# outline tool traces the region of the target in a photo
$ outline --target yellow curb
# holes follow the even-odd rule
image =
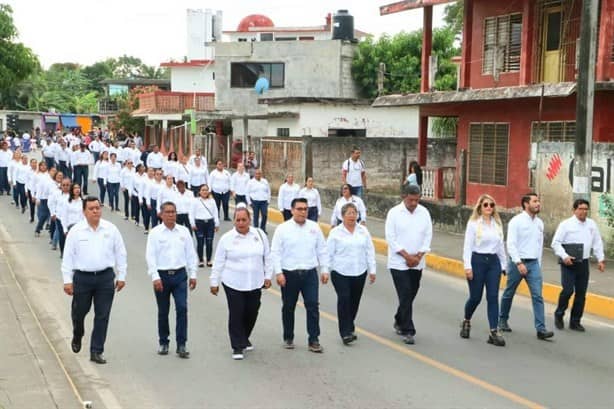
[[[433,253],[426,254],[426,265],[431,269],[464,279],[465,278],[463,262],[459,260],[441,256]],[[614,298],[599,295],[592,293],[586,293],[585,312],[609,319],[614,319]],[[542,294],[544,301],[553,304],[557,304],[559,295],[561,290],[560,286],[548,283],[543,284]],[[386,241],[381,238],[372,238],[376,253],[387,255],[388,247]],[[269,209],[268,215],[270,221],[277,223],[283,223],[283,217],[280,211]],[[526,296],[531,296],[525,281],[523,280],[517,289],[517,293]],[[319,224],[324,234],[327,236],[332,227],[328,224],[319,222]],[[507,281],[505,276],[502,278],[500,287],[505,288]],[[574,301],[572,297],[570,304]]]

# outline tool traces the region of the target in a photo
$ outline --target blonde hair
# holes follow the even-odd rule
[[[496,204],[496,202],[493,197],[487,194],[483,194],[479,196],[479,197],[473,209],[472,216],[471,214],[470,220],[477,221],[482,215],[481,211],[482,209],[482,205],[485,200],[488,200]],[[496,205],[493,209],[492,217],[498,225],[502,225],[502,222],[497,210]]]

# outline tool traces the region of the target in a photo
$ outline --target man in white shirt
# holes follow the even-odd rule
[[[146,164],[148,168],[161,169],[162,169],[164,162],[164,157],[160,151],[159,150],[159,146],[155,145],[153,147],[153,151],[148,154],[147,158],[147,162]]]
[[[90,360],[98,364],[105,364],[106,360],[103,355],[110,313],[115,290],[121,291],[125,284],[127,269],[127,252],[121,234],[115,225],[101,218],[101,206],[98,198],[85,198],[83,202],[85,220],[74,224],[67,236],[61,268],[64,281],[64,293],[73,297],[72,308],[73,334],[71,345],[73,352],[78,353],[81,348],[81,342],[84,332],[84,320],[93,302],[95,307],[94,328],[91,336],[90,351]]]
[[[268,181],[262,177],[262,169],[256,169],[254,177],[248,183],[247,202],[252,206],[253,212],[253,223],[254,227],[258,227],[266,233],[266,227],[268,212],[268,206],[271,196],[271,190]],[[260,220],[260,227],[258,225]]]
[[[206,169],[208,167],[208,163],[206,157],[201,153],[201,149],[197,148],[195,152],[195,154],[191,155],[189,159],[189,164],[190,166],[194,166],[196,158],[200,158],[200,162],[202,167],[203,165]]]
[[[350,158],[343,162],[342,167],[342,183],[348,183],[351,187],[351,193],[362,198],[363,196],[363,189],[367,188],[366,170],[364,162],[360,159],[361,151],[359,147],[353,147]]]
[[[292,218],[291,208],[291,203],[294,198],[296,198],[301,188],[298,184],[294,183],[294,178],[293,174],[288,174],[284,183],[280,187],[278,191],[278,208],[282,213],[285,222],[286,221]]]
[[[46,145],[42,149],[42,154],[47,166],[47,169],[50,169],[55,166],[55,152],[57,147],[57,143],[48,137]]]
[[[192,229],[189,217],[189,213],[191,209],[192,203],[195,198],[193,192],[190,190],[186,189],[186,183],[182,180],[177,180],[176,187],[177,191],[175,197],[175,201],[177,213],[177,223],[186,227],[191,235]]]
[[[591,219],[587,217],[591,204],[585,199],[576,199],[573,204],[573,216],[561,222],[554,235],[552,242],[552,248],[561,261],[561,278],[562,290],[559,296],[558,304],[555,314],[555,327],[560,330],[564,329],[563,317],[568,306],[570,297],[575,294],[569,324],[569,329],[584,333],[585,329],[580,322],[583,314],[589,279],[589,258],[592,250],[598,261],[598,270],[603,273],[605,269],[603,242],[596,223]],[[571,249],[569,244],[577,246],[582,244],[582,258],[570,255]]]
[[[534,323],[538,339],[545,340],[554,336],[553,332],[546,329],[544,314],[544,306],[542,294],[543,280],[541,269],[541,264],[543,248],[543,234],[544,226],[542,221],[537,215],[540,211],[540,201],[538,195],[534,193],[527,193],[522,197],[521,202],[523,212],[513,217],[508,224],[507,247],[510,260],[507,269],[507,283],[501,299],[501,305],[499,321],[499,331],[511,332],[508,322],[509,314],[516,290],[521,281],[525,279],[531,294],[534,316]]]
[[[92,162],[92,158],[90,152],[86,148],[84,144],[79,144],[79,150],[73,153],[73,182],[80,185],[83,193],[86,197],[88,194],[88,182],[89,166]]]
[[[388,244],[388,267],[391,273],[399,301],[399,305],[394,318],[394,328],[398,335],[402,336],[405,344],[414,344],[416,331],[413,319],[413,302],[418,292],[423,269],[425,268],[425,254],[430,251],[432,236],[432,222],[428,210],[419,203],[421,196],[420,188],[416,185],[406,184],[402,186],[401,192],[402,202],[388,211],[385,224],[385,237]]]
[[[70,162],[71,150],[67,146],[66,141],[61,139],[58,147],[55,151],[55,161],[58,167],[58,170],[66,176],[70,178],[71,176],[70,166]]]
[[[175,204],[171,202],[164,202],[161,207],[162,223],[152,229],[147,239],[146,254],[148,273],[151,277],[158,307],[158,315],[159,355],[167,355],[169,350],[169,337],[170,331],[168,319],[171,294],[174,299],[177,319],[176,328],[177,355],[181,358],[189,358],[189,353],[186,348],[188,317],[187,291],[189,274],[189,287],[192,291],[197,285],[197,257],[190,233],[187,228],[176,223],[177,212]]]
[[[8,179],[8,169],[10,161],[12,160],[13,154],[8,148],[8,143],[4,140],[0,142],[0,195],[3,195],[5,191],[8,195],[10,192],[10,185]]]
[[[284,348],[289,349],[294,349],[294,314],[299,292],[303,294],[303,300],[306,311],[309,350],[316,353],[322,353],[323,349],[319,342],[320,329],[319,325],[318,266],[320,267],[321,281],[324,285],[329,281],[328,254],[326,244],[323,234],[317,223],[307,219],[307,200],[303,198],[295,198],[291,204],[293,218],[278,226],[273,236],[271,252],[276,280],[282,291],[282,315]]]
[[[102,148],[104,145],[102,141],[101,140],[100,136],[96,136],[96,138],[89,144],[88,148],[92,154],[94,159],[94,163],[98,162],[99,158]]]

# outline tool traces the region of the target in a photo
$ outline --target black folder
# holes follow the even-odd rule
[[[565,243],[567,244],[562,244],[562,246],[567,254],[572,257],[574,258],[574,263],[580,263],[583,261],[584,255],[583,248],[583,244],[581,243]]]

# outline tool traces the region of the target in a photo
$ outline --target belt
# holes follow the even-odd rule
[[[210,219],[195,219],[195,221],[199,222],[198,221],[207,223],[208,222],[213,221],[213,218],[208,218]]]
[[[301,274],[311,272],[315,270],[316,270],[315,266],[314,268],[306,269],[287,270],[281,270],[285,273],[292,273]]]
[[[158,270],[158,273],[160,273],[168,275],[174,275],[183,272],[185,272],[185,267],[181,267],[176,269]]]
[[[534,262],[538,260],[539,259],[533,258],[521,258],[521,262],[525,263],[528,262]]]
[[[113,271],[112,267],[107,267],[107,268],[97,271],[90,271],[78,270],[74,270],[75,273],[91,275],[99,275]]]

